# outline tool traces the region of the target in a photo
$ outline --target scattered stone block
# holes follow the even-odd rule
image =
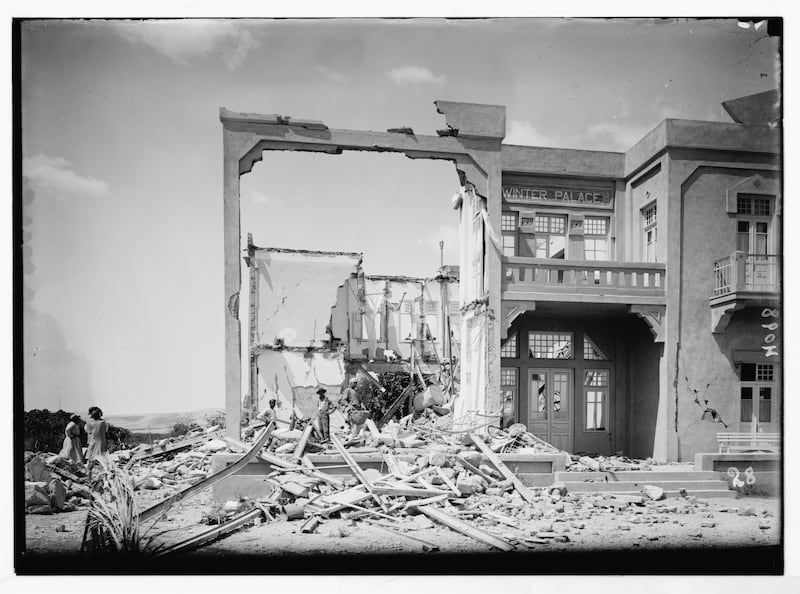
[[[46,506],[50,506],[50,498],[48,490],[47,483],[39,482],[25,482],[25,497],[26,507]]]
[[[26,511],[31,514],[51,515],[53,512],[51,505],[36,505],[28,507]]]
[[[201,452],[214,453],[224,451],[228,447],[226,442],[222,440],[218,439],[213,439],[199,448],[197,449]]]
[[[701,522],[701,527],[704,528],[714,528],[716,525],[716,523],[711,521],[705,521]]]
[[[642,491],[650,500],[657,501],[665,498],[664,491],[662,488],[652,485],[645,485],[642,489]]]
[[[771,528],[772,527],[770,522],[766,521],[762,521],[758,523],[758,528],[762,530],[767,530]]]
[[[50,499],[50,503],[53,508],[58,511],[62,510],[67,500],[67,490],[63,482],[58,479],[54,479],[49,483],[48,488]]]
[[[29,461],[25,466],[25,481],[50,483],[49,482],[54,478],[52,473],[47,469],[43,461],[37,456]]]

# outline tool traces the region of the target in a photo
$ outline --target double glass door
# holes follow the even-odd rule
[[[528,430],[560,449],[567,451],[572,451],[573,441],[573,369],[533,369],[529,371],[528,384],[529,405],[528,410]]]

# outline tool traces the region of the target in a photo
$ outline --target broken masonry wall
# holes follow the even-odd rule
[[[387,348],[397,357],[404,360],[410,360],[412,342],[418,335],[418,326],[423,312],[436,346],[436,354],[441,358],[445,334],[442,307],[441,285],[438,281],[397,277],[366,277],[360,278],[351,277],[347,280],[334,310],[336,319],[340,321],[333,327],[337,338],[349,336],[349,354],[352,359],[371,360],[385,360]],[[423,346],[425,358],[434,356],[432,347],[429,343]],[[458,322],[458,315],[451,317],[453,322]]]
[[[742,162],[746,157],[725,155],[730,161],[698,166],[688,159],[684,163],[689,175],[682,185],[683,230],[681,249],[684,255],[681,299],[682,321],[680,332],[681,349],[678,378],[678,434],[680,459],[692,460],[697,452],[717,452],[716,433],[722,431],[751,431],[752,424],[742,419],[740,381],[736,364],[745,363],[773,364],[774,380],[760,385],[771,387],[770,421],[759,424],[759,431],[779,432],[781,428],[781,342],[783,319],[779,308],[765,303],[749,305],[733,313],[727,325],[719,333],[712,333],[712,310],[709,301],[715,287],[714,261],[728,257],[737,250],[738,223],[743,217],[736,214],[738,190],[771,200],[771,216],[759,219],[768,223],[767,254],[780,254],[781,200],[778,173],[755,163]],[[751,274],[778,275],[780,271],[764,265],[760,273],[756,270]],[[752,408],[757,408],[755,393]]]
[[[276,250],[259,248],[255,253],[257,269],[257,320],[256,343],[262,345],[274,345],[276,339],[281,339],[284,346],[319,347],[329,340],[327,329],[331,320],[332,309],[336,302],[338,288],[356,269],[360,260],[360,254],[339,254]]]

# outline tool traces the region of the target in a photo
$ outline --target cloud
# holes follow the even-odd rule
[[[247,198],[254,204],[267,205],[278,206],[284,204],[283,200],[277,199],[271,196],[255,190],[247,193]]]
[[[541,133],[535,128],[531,122],[524,120],[512,120],[508,123],[506,136],[503,143],[529,146],[552,147],[567,147],[569,143],[567,139],[548,135]]]
[[[89,177],[84,177],[73,171],[68,161],[61,157],[51,157],[41,154],[23,158],[23,176],[27,177],[35,189],[50,192],[60,196],[67,194],[82,196],[101,197],[109,194],[108,184],[104,181]]]
[[[231,21],[197,20],[180,20],[128,21],[118,22],[111,25],[126,39],[132,43],[148,46],[180,65],[186,64],[192,58],[210,54],[218,54],[229,69],[234,70],[242,64],[251,50],[255,49],[260,43],[251,32],[239,24]]]
[[[415,65],[404,65],[388,71],[387,75],[396,85],[401,86],[407,84],[423,84],[423,83],[440,85],[445,83],[445,75],[436,75],[427,68]]]
[[[586,133],[586,139],[588,146],[584,148],[598,150],[626,151],[632,147],[648,133],[655,125],[628,124],[620,122],[601,122],[588,126]]]
[[[331,80],[337,83],[341,83],[345,81],[347,77],[345,74],[327,66],[321,65],[315,66],[315,70]]]

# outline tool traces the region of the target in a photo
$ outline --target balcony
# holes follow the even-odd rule
[[[714,287],[710,302],[712,309],[712,332],[717,333],[723,332],[731,316],[735,311],[748,306],[757,306],[777,305],[780,295],[780,257],[775,255],[751,254],[739,250],[730,255],[714,262]]]
[[[503,257],[502,300],[522,300],[588,303],[620,303],[636,305],[665,305],[666,265],[657,263],[544,259],[524,257]]]

